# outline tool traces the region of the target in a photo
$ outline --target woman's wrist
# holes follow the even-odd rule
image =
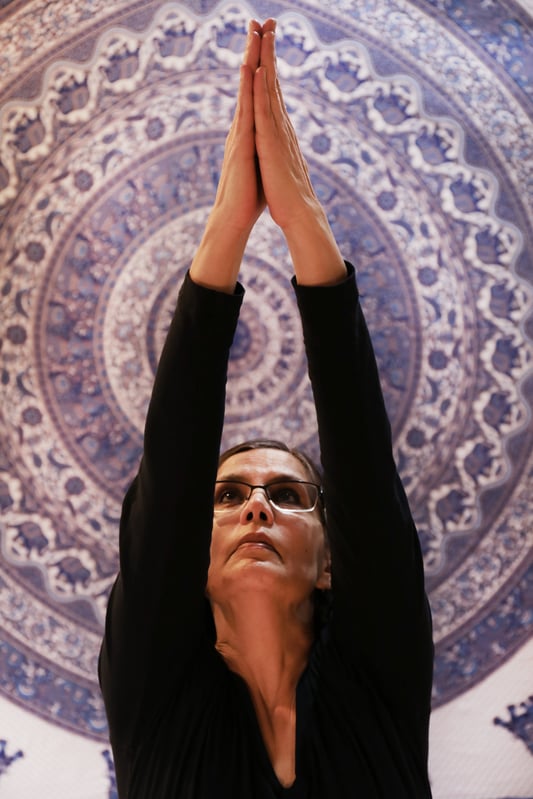
[[[208,219],[201,242],[191,264],[189,272],[191,279],[196,283],[205,287],[229,293],[234,292],[243,256],[251,230],[242,230],[234,226],[229,216],[214,208]]]
[[[287,226],[283,230],[291,255],[297,281],[301,285],[325,285],[337,283],[346,278],[346,268],[345,263],[334,237],[325,212],[317,202],[317,206],[303,213]]]

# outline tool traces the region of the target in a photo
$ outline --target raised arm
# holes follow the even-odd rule
[[[392,701],[428,704],[432,654],[430,620],[424,589],[423,566],[417,534],[393,457],[391,432],[370,337],[359,300],[354,272],[344,263],[323,210],[313,190],[306,165],[283,101],[277,76],[273,33],[263,34],[260,64],[255,76],[254,91],[257,149],[265,198],[272,216],[284,232],[293,258],[309,368],[317,412],[332,555],[335,636],[352,658],[364,664]]]
[[[256,165],[253,126],[252,78],[260,57],[260,24],[252,22],[242,69],[236,114],[228,136],[217,198],[189,273],[181,289],[175,313],[161,354],[146,421],[143,458],[137,475],[124,500],[120,528],[120,572],[110,598],[100,664],[100,678],[114,740],[128,740],[154,710],[154,692],[164,697],[161,684],[165,679],[178,680],[180,672],[211,631],[207,621],[205,592],[212,525],[212,500],[224,414],[227,363],[242,299],[242,290],[236,283],[241,258],[249,233],[265,205]]]

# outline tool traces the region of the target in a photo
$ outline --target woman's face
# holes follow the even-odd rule
[[[286,512],[272,505],[263,489],[255,489],[248,500],[237,507],[215,514],[214,518],[207,587],[207,593],[211,601],[222,603],[250,592],[268,591],[283,602],[299,604],[311,595],[314,588],[330,588],[329,559],[319,507],[307,512]],[[281,450],[263,448],[236,453],[221,464],[217,480],[239,480],[254,485],[264,485],[280,479],[289,480],[312,481],[303,464],[291,453]]]

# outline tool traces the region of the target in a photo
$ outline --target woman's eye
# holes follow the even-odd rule
[[[239,495],[237,492],[233,491],[225,491],[222,496],[222,502],[227,503],[235,502],[239,500]]]
[[[272,488],[270,490],[272,500],[277,504],[283,507],[296,507],[301,506],[302,502],[298,491],[291,487],[286,487]]]
[[[217,505],[238,504],[242,503],[243,499],[242,490],[236,487],[225,487],[218,492],[215,497],[215,502]]]

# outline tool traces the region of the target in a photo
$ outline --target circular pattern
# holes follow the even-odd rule
[[[0,288],[2,427],[0,486],[2,566],[0,594],[5,642],[0,647],[8,695],[59,723],[96,738],[106,734],[96,680],[96,660],[107,598],[117,567],[116,534],[122,496],[135,473],[142,449],[142,432],[154,374],[181,281],[198,244],[217,185],[225,138],[232,115],[248,10],[232,3],[210,17],[169,2],[143,28],[106,28],[86,62],[51,61],[39,95],[23,102],[16,96],[0,109],[0,243],[6,268]],[[378,361],[399,465],[421,535],[434,615],[437,646],[435,703],[449,699],[495,666],[529,634],[531,621],[518,616],[516,597],[527,588],[529,548],[523,525],[531,491],[531,342],[525,333],[533,301],[533,287],[520,277],[532,212],[514,188],[528,186],[527,151],[531,122],[508,89],[508,83],[437,23],[406,3],[376,8],[341,0],[312,26],[302,14],[280,13],[278,52],[287,104],[309,162],[312,179],[345,257],[357,264],[358,282]],[[263,215],[249,242],[242,276],[247,292],[231,353],[223,447],[257,436],[283,439],[319,458],[316,421],[295,300],[288,283],[292,271],[285,240],[268,215]],[[465,666],[474,647],[484,655],[470,672]],[[383,48],[384,41],[408,43],[401,52]],[[446,75],[446,94],[437,84],[437,70]],[[318,20],[314,3],[306,4],[309,19]],[[489,644],[497,627],[499,651]]]
[[[267,331],[250,309],[245,308],[240,315],[235,333],[229,360],[229,374],[231,382],[237,378],[253,372],[259,365],[268,339]]]

